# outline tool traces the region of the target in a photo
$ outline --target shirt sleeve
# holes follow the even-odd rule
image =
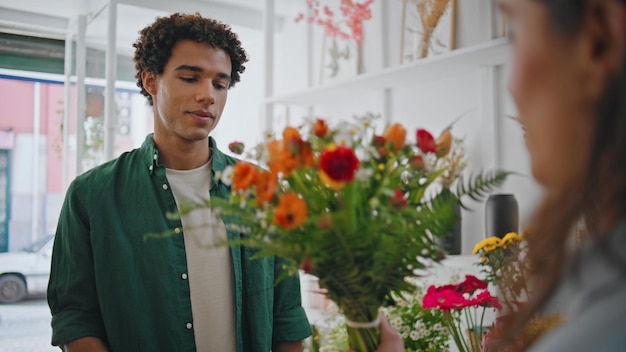
[[[47,298],[52,316],[52,345],[61,346],[81,337],[97,337],[106,342],[106,336],[97,297],[94,270],[93,254],[91,248],[89,232],[89,220],[86,211],[86,205],[81,197],[86,194],[75,181],[68,190],[61,212],[57,228],[53,250],[50,277],[47,294]]]
[[[277,284],[274,290],[274,305],[273,330],[272,339],[274,343],[289,341],[298,341],[303,340],[312,334],[311,328],[302,303],[300,280],[297,274],[285,278]],[[284,270],[285,260],[277,257],[274,263],[275,277],[280,277]]]

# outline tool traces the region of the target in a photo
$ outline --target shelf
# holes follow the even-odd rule
[[[484,66],[502,65],[510,61],[512,54],[510,41],[505,38],[499,38],[482,44],[455,50],[448,53],[423,59],[417,62],[391,67],[377,72],[367,73],[354,77],[324,85],[307,89],[297,92],[271,97],[264,101],[268,104],[281,104],[308,105],[336,100],[345,94],[365,93],[377,90],[413,85],[451,76]]]

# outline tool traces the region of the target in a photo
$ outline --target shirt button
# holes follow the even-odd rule
[[[149,168],[150,171],[154,170],[153,169],[153,165],[150,165]]]
[[[186,327],[188,330],[192,328],[192,323],[188,323],[187,322]]]
[[[167,190],[168,189],[168,185],[167,184],[163,184],[163,186],[162,186],[164,190]]]
[[[178,234],[181,232],[180,228],[178,227],[177,226],[174,230],[175,233]]]
[[[158,158],[156,152],[153,157],[154,160],[158,160],[156,159]]]
[[[186,273],[183,273],[181,276],[182,279],[185,280],[186,280],[188,276],[187,275]]]

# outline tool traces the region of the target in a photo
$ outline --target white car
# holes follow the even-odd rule
[[[49,235],[35,242],[26,248],[19,251],[12,252],[0,253],[0,303],[12,303],[20,301],[28,295],[42,294],[46,292],[49,278],[51,262],[54,235]]]

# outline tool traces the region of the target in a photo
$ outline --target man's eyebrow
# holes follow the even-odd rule
[[[196,72],[200,73],[204,71],[203,70],[202,68],[198,66],[184,65],[179,65],[175,70],[175,71],[179,71],[184,70]]]
[[[222,72],[220,72],[217,74],[219,78],[227,79],[230,83],[231,80],[231,76],[229,74]]]

